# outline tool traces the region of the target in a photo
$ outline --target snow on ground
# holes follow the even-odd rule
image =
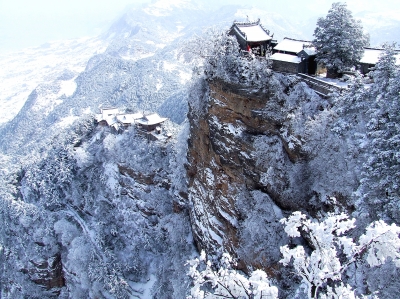
[[[188,82],[189,82],[192,77],[192,74],[189,72],[179,71],[180,82],[183,84],[187,83]]]
[[[146,283],[142,283],[129,281],[129,285],[133,288],[131,289],[137,290],[141,293],[140,298],[143,299],[152,299],[153,297],[151,293],[151,290],[153,286],[156,281],[156,277],[154,275],[150,275],[150,277]]]
[[[70,115],[72,116],[68,116],[61,119],[61,121],[56,124],[58,127],[62,128],[66,128],[73,124],[73,122],[80,118],[78,116],[74,116]]]
[[[177,66],[175,64],[165,61],[164,60],[163,65],[164,69],[171,72],[172,71],[176,70]]]
[[[337,79],[328,78],[324,77],[327,75],[325,74],[320,74],[323,76],[319,76],[315,78],[330,84],[336,86],[343,88],[347,88],[348,86],[348,82],[344,82]]]
[[[228,126],[227,126],[230,133],[235,136],[241,136],[241,135],[243,131],[243,127],[240,126],[236,127],[232,124],[230,123],[229,122]]]
[[[106,45],[104,42],[98,39],[88,38],[59,41],[47,43],[39,47],[25,49],[21,51],[2,55],[0,55],[0,80],[2,83],[0,87],[0,120],[0,124],[10,121],[17,114],[24,104],[31,92],[41,83],[55,80],[66,70],[70,71],[75,74],[82,72],[85,68],[87,62],[94,54],[104,52]],[[66,96],[70,95],[75,91],[74,82],[69,82],[62,85]]]
[[[75,80],[68,80],[70,81],[65,81],[61,82],[60,86],[61,88],[61,93],[68,97],[72,95],[75,91],[77,87]]]
[[[146,52],[148,53],[143,53],[139,54],[135,53],[135,54],[130,56],[128,55],[121,55],[121,58],[126,59],[124,60],[136,61],[147,58],[151,57],[155,54],[151,52]]]

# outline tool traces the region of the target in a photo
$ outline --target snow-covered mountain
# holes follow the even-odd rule
[[[5,279],[9,296],[63,297],[122,297],[128,295],[150,298],[150,292],[157,298],[183,298],[189,284],[184,263],[195,251],[185,199],[187,195],[185,163],[188,126],[184,122],[188,109],[188,89],[192,74],[192,66],[183,62],[180,56],[183,47],[194,34],[201,34],[206,27],[229,28],[233,20],[243,18],[248,12],[232,5],[212,12],[199,3],[186,1],[163,2],[159,1],[127,12],[97,39],[53,43],[7,56],[2,61],[2,75],[5,83],[1,97],[3,123],[0,129],[0,167],[7,170],[0,175],[1,216],[5,222],[26,223],[22,226],[12,224],[1,232],[1,245],[7,251]],[[166,143],[149,143],[132,129],[124,134],[116,136],[105,129],[93,127],[92,115],[108,105],[134,112],[157,112],[171,121],[166,125],[173,137]],[[12,57],[12,68],[7,68]],[[274,24],[268,19],[268,26]]]
[[[60,95],[71,96],[75,89],[74,79],[85,69],[88,59],[98,53],[102,53],[106,48],[107,44],[104,40],[96,38],[89,39],[85,38],[76,40],[68,40],[56,42],[50,42],[36,48],[30,48],[14,53],[0,55],[0,77],[1,81],[0,96],[0,125],[13,119],[25,103],[30,93],[40,84],[56,80],[61,77],[65,81]]]
[[[399,44],[400,42],[400,11],[393,11],[384,13],[378,12],[364,12],[356,14],[354,17],[361,20],[365,31],[370,34],[371,44],[372,47],[380,47],[384,43],[390,43],[395,42]]]
[[[2,77],[7,83],[2,91],[3,123],[0,128],[0,263],[2,267],[0,285],[4,298],[185,298],[190,288],[187,260],[198,256],[197,250],[205,249],[215,258],[227,250],[239,258],[237,268],[249,272],[256,268],[264,269],[280,289],[280,298],[297,298],[302,287],[291,271],[282,266],[279,247],[290,242],[290,246],[308,245],[307,237],[289,240],[279,219],[298,209],[317,219],[328,212],[360,214],[360,226],[381,216],[399,222],[397,190],[392,188],[390,179],[382,183],[362,171],[374,154],[388,153],[385,141],[366,125],[370,115],[383,120],[388,114],[376,98],[398,91],[396,80],[390,82],[394,87],[385,95],[379,87],[364,88],[360,79],[352,89],[328,98],[321,97],[297,77],[272,73],[267,62],[237,57],[238,51],[223,52],[217,41],[218,56],[225,63],[205,64],[205,70],[224,75],[207,78],[182,59],[182,52],[204,45],[191,40],[193,36],[203,34],[203,40],[216,42],[202,33],[211,26],[227,30],[234,20],[258,19],[279,39],[285,36],[305,38],[300,29],[277,14],[252,8],[228,6],[213,10],[200,1],[160,0],[128,11],[97,39],[54,43],[4,58]],[[131,112],[157,112],[170,120],[164,124],[168,134],[156,143],[133,126],[120,134],[95,123],[93,117],[102,108],[111,106]],[[382,298],[391,298],[400,283],[387,276],[399,277],[397,268],[391,263],[375,271],[363,265],[352,268],[344,274],[345,280],[363,294],[366,289],[381,290]],[[396,114],[391,114],[387,123],[379,123],[380,130],[386,126],[395,131]],[[387,170],[387,177],[396,179],[396,164]],[[380,172],[382,158],[377,165],[369,165],[373,175]],[[363,187],[372,199],[362,201]],[[14,66],[7,70],[11,57]]]
[[[191,66],[183,64],[179,57],[181,46],[195,34],[199,34],[207,27],[229,28],[233,20],[261,17],[267,28],[276,33],[275,37],[299,35],[293,27],[279,15],[255,9],[245,9],[235,6],[227,6],[212,12],[195,1],[175,1],[169,2],[159,1],[146,6],[129,10],[97,39],[48,44],[38,49],[32,49],[20,54],[14,54],[12,69],[4,67],[2,71],[6,83],[2,89],[3,125],[0,134],[1,148],[13,151],[29,150],[29,144],[38,146],[37,140],[44,140],[82,115],[90,113],[97,113],[102,106],[116,106],[137,111],[157,112],[177,123],[183,122],[187,110],[185,95],[186,85],[191,77]],[[2,62],[4,66],[10,58],[4,58]],[[18,110],[17,116],[12,119]],[[25,123],[31,124],[28,128]]]

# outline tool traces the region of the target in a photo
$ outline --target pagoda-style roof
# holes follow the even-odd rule
[[[293,53],[297,55],[299,53],[303,50],[310,56],[316,55],[316,51],[315,47],[312,46],[312,41],[298,40],[286,37],[274,47],[274,51],[287,52]]]
[[[155,114],[152,114],[144,116],[136,121],[136,123],[147,126],[150,126],[160,124],[168,119],[169,118],[164,118],[160,117],[157,113],[153,113]]]
[[[272,36],[269,35],[269,31],[264,28],[260,23],[260,19],[256,20],[258,21],[252,22],[234,22],[231,29],[235,31],[241,37],[248,42],[262,42],[272,40]]]

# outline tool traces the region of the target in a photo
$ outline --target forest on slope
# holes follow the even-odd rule
[[[336,298],[342,292],[351,298],[362,294],[382,298],[392,298],[396,292],[399,253],[398,249],[399,199],[397,191],[398,182],[398,126],[399,72],[394,45],[386,45],[386,51],[368,77],[356,74],[349,82],[348,88],[325,99],[317,94],[295,76],[279,74],[264,68],[258,58],[238,56],[236,39],[217,32],[212,46],[202,55],[207,58],[204,68],[205,78],[193,88],[189,104],[190,131],[200,135],[190,136],[189,150],[199,156],[189,157],[189,197],[194,207],[192,219],[196,224],[193,228],[195,236],[207,253],[220,252],[219,242],[237,259],[237,266],[249,274],[256,269],[264,269],[279,289],[279,297],[298,298],[317,296],[309,290],[322,287],[320,298]],[[194,299],[214,292],[234,299],[220,284],[228,289],[237,291],[236,295],[251,298],[246,291],[261,299],[257,286],[230,270],[231,263],[221,259],[219,273],[203,265],[199,270],[202,260],[194,260],[191,274],[196,283],[192,293]],[[374,248],[372,253],[361,252],[351,259],[351,268],[341,264],[338,277],[332,264],[325,263],[319,254],[330,260],[337,258],[344,263],[347,248],[340,239],[349,237],[353,241],[366,239],[362,234],[373,227],[378,229],[381,221],[392,225],[387,239],[381,241],[390,257],[385,259],[382,249]],[[289,266],[291,258],[281,260],[283,254],[293,254],[293,266],[301,278],[296,294],[295,279],[282,265]],[[262,119],[258,127],[250,126],[246,106],[257,119]],[[307,262],[296,259],[304,253],[289,250],[305,248]],[[320,225],[314,232],[302,218],[310,216],[312,225]],[[267,278],[261,286],[271,291],[270,298],[275,298]],[[370,263],[375,253],[382,266],[370,268],[380,263]],[[204,150],[195,150],[201,142],[205,143]],[[289,234],[290,241],[281,235],[284,230]],[[319,246],[324,243],[329,244],[323,251]],[[347,222],[348,214],[356,223]],[[225,181],[229,181],[229,189],[224,189]],[[335,221],[344,228],[334,228]],[[304,213],[291,216],[296,210]],[[336,235],[330,244],[330,234]],[[276,223],[286,216],[287,221]],[[289,251],[283,251],[287,242]],[[265,105],[260,109],[258,101]],[[242,283],[248,287],[237,287]],[[209,154],[209,161],[203,158]],[[230,209],[229,215],[223,214]],[[354,243],[353,254],[357,247]],[[301,233],[294,233],[298,228]]]
[[[302,276],[295,275],[296,265],[268,267],[284,257],[289,265],[291,250],[302,247],[309,256],[318,251],[311,237],[321,238],[327,245],[327,258],[344,264],[347,257],[357,256],[357,262],[345,267],[334,278],[324,272],[326,280],[319,286],[321,298],[334,298],[333,288],[349,297],[364,294],[370,297],[392,298],[398,294],[398,232],[389,236],[390,230],[384,231],[384,244],[394,246],[386,252],[378,245],[369,256],[363,254],[362,240],[383,241],[362,236],[371,223],[381,220],[389,224],[400,224],[398,184],[399,180],[399,114],[400,70],[396,64],[394,46],[386,45],[386,52],[371,74],[373,83],[357,74],[346,91],[323,98],[294,76],[275,73],[270,69],[270,61],[239,55],[237,41],[220,30],[209,31],[200,38],[187,41],[189,33],[198,32],[195,26],[182,36],[176,26],[176,16],[170,18],[163,34],[136,22],[135,14],[126,16],[110,30],[112,38],[107,51],[90,59],[84,72],[77,74],[66,71],[53,82],[42,85],[33,92],[16,118],[1,127],[0,191],[1,207],[1,295],[6,298],[183,298],[205,295],[212,299],[220,273],[227,274],[229,286],[237,280],[256,282],[272,296],[283,298],[307,298],[307,288]],[[226,214],[219,210],[236,228],[241,241],[237,251],[224,244],[216,246],[211,233],[199,239],[198,228],[219,225],[216,218],[204,222],[198,207],[205,206],[202,198],[221,186],[218,176],[208,169],[197,168],[192,174],[190,150],[191,142],[197,138],[195,127],[207,122],[218,136],[207,147],[211,150],[220,149],[218,155],[229,162],[239,142],[225,146],[224,140],[249,139],[252,147],[239,153],[263,171],[254,190],[248,189],[239,194]],[[93,115],[103,105],[115,105],[135,111],[157,111],[172,120],[165,127],[173,135],[168,142],[148,142],[133,126],[121,135],[94,124]],[[220,122],[208,109],[213,106],[225,107],[210,86],[220,83],[227,93],[241,92],[246,98],[259,97],[263,105],[257,112],[260,118],[274,124],[276,131],[247,132],[239,122]],[[72,96],[59,95],[61,81],[75,81],[78,87]],[[196,190],[190,179],[204,174],[207,184]],[[200,265],[206,259],[203,253],[197,261],[200,249],[205,249],[212,264]],[[194,55],[200,44],[205,52],[206,61]],[[238,260],[238,270],[230,269],[232,261],[227,250]],[[169,32],[163,48],[155,49],[165,32]],[[333,265],[321,263],[320,274]],[[214,204],[224,202],[224,198],[215,198]],[[187,78],[193,66],[194,70],[191,81]],[[192,60],[192,64],[184,65],[183,59]],[[315,231],[303,228],[315,224]],[[269,275],[257,272],[257,265]],[[189,10],[180,10],[179,16],[185,15]],[[354,250],[348,255],[343,248]],[[234,181],[227,187],[236,188]],[[156,19],[147,20],[152,26]],[[349,221],[344,214],[357,221]],[[331,234],[333,242],[326,242]]]

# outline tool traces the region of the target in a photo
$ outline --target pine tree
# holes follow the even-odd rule
[[[317,26],[314,32],[314,38],[313,42],[317,50],[317,55],[316,60],[328,68],[328,73],[336,74],[341,73],[345,70],[354,66],[360,61],[365,47],[369,45],[369,35],[363,33],[363,29],[360,21],[353,18],[351,11],[348,10],[346,3],[332,3],[332,7],[325,18],[319,18],[317,22]]]
[[[396,58],[395,45],[385,45],[385,54],[381,56],[379,61],[373,70],[372,75],[374,82],[366,95],[369,99],[370,107],[367,113],[369,120],[367,124],[367,135],[369,140],[369,144],[364,165],[364,169],[361,188],[364,196],[363,200],[375,206],[374,211],[378,214],[377,217],[400,222],[400,194],[399,190],[400,182],[400,118],[399,114],[400,110],[400,68],[396,64]]]

